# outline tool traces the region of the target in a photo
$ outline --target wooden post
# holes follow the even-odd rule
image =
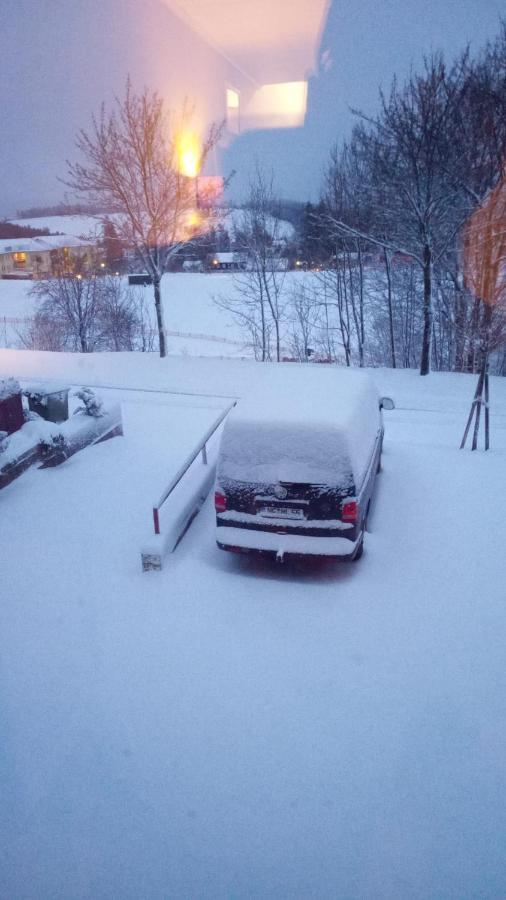
[[[468,419],[463,437],[461,442],[460,449],[464,449],[472,421],[477,405],[481,403],[481,396],[483,385],[483,372],[480,374],[472,403]]]
[[[472,447],[471,446],[472,451],[476,451],[478,444],[478,439],[481,410],[483,399],[483,391],[486,361],[484,362],[480,374],[477,391],[478,391],[478,396],[475,402],[475,421],[473,434]]]
[[[159,515],[159,511],[158,507],[153,507],[153,517],[154,531],[155,535],[159,535],[160,533]]]

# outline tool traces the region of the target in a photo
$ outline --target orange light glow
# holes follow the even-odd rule
[[[506,167],[503,177],[483,202],[469,218],[464,229],[464,271],[466,284],[476,297],[492,307],[506,304],[506,283],[505,272],[506,250]]]
[[[184,175],[191,178],[196,178],[200,170],[201,160],[201,149],[199,139],[193,131],[192,133],[184,133],[179,136],[177,140],[177,152],[179,171]]]
[[[188,226],[191,228],[198,228],[201,224],[201,217],[197,211],[195,209],[189,213],[188,220]]]

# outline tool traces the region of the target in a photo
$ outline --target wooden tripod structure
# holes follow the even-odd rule
[[[476,450],[478,446],[478,437],[480,424],[481,408],[484,405],[485,436],[485,450],[489,450],[490,442],[489,394],[488,356],[485,356],[482,366],[463,437],[460,445],[460,449],[464,449],[474,417],[474,425],[471,450]]]
[[[502,319],[506,305],[506,167],[502,179],[468,220],[464,229],[464,273],[466,285],[483,307],[480,325],[480,343],[479,348],[481,363],[478,381],[460,448],[464,449],[474,417],[474,424],[471,450],[477,450],[482,406],[484,407],[485,439],[485,451],[490,448],[490,421],[488,361],[490,352],[504,336]],[[494,312],[498,321],[494,324]]]

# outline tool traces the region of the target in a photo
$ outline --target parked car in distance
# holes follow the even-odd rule
[[[145,273],[133,273],[128,275],[128,282],[129,286],[147,286],[153,284],[152,276],[148,273],[144,272]]]
[[[380,398],[369,375],[363,371],[337,368],[315,369],[303,366],[293,370],[273,373],[272,382],[263,396],[251,396],[240,401],[227,419],[222,436],[218,458],[215,500],[218,547],[238,553],[256,552],[272,554],[281,562],[285,556],[321,556],[355,560],[362,556],[364,536],[376,475],[380,470],[384,429],[381,409],[394,409],[391,398]]]

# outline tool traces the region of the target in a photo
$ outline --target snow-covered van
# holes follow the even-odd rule
[[[376,473],[380,470],[383,435],[382,407],[393,409],[393,402],[388,398],[380,399],[368,373],[356,370],[304,366],[274,374],[263,394],[242,399],[226,420],[219,451],[215,497],[218,547],[239,553],[253,551],[273,554],[281,561],[285,555],[336,557],[355,560],[362,555],[364,534]]]

